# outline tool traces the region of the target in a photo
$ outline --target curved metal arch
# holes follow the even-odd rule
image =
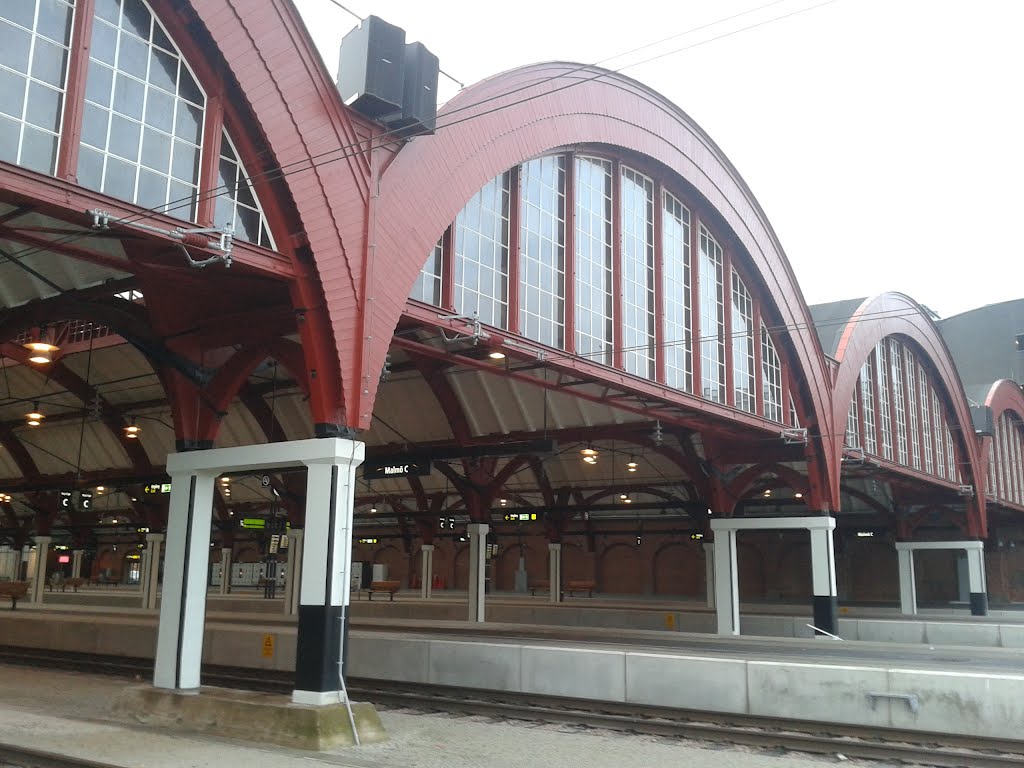
[[[845,425],[853,392],[863,364],[880,341],[894,335],[904,336],[913,341],[937,374],[936,389],[944,398],[960,434],[959,440],[972,478],[977,479],[980,458],[968,401],[963,389],[951,354],[935,324],[917,302],[902,293],[888,292],[865,300],[849,320],[838,345],[836,358],[840,364],[834,387],[832,433],[834,454],[841,455]]]
[[[984,405],[992,409],[993,424],[998,425],[999,421],[1003,414],[1009,412],[1013,414],[1019,419],[1024,421],[1024,395],[1019,384],[1010,379],[1002,379],[993,383],[986,397]],[[993,449],[995,437],[991,437],[980,441],[981,445],[979,450],[981,466],[987,468],[990,453]],[[985,480],[985,495],[990,490],[987,486],[988,482],[988,472],[983,470],[975,480]]]
[[[792,489],[803,494],[805,505],[810,503],[810,481],[791,468],[780,464],[757,464],[747,468],[734,478],[724,490],[724,494],[732,500],[732,509],[728,512],[727,516],[734,514],[735,508],[743,498],[744,494],[751,488],[754,482],[765,475],[771,474],[783,481]]]
[[[372,365],[380,365],[387,346],[382,330],[395,328],[403,304],[429,251],[469,198],[494,176],[530,158],[566,145],[599,144],[639,153],[680,175],[708,203],[748,255],[767,294],[771,296],[783,324],[790,329],[788,338],[799,381],[804,381],[818,421],[826,424],[830,413],[829,378],[811,319],[788,262],[769,222],[745,183],[717,146],[686,114],[653,91],[628,78],[607,71],[561,63],[528,66],[496,76],[462,92],[440,114],[438,134],[419,138],[401,151],[382,177],[377,217],[377,250],[397,256],[389,266],[389,301],[375,306],[375,341],[369,357]],[[572,90],[564,97],[557,90],[572,82]],[[372,408],[372,391],[360,411]],[[825,455],[831,469],[837,459]]]

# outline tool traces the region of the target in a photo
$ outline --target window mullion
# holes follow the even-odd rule
[[[665,192],[661,183],[656,183],[654,188],[653,231],[654,264],[653,287],[654,309],[654,344],[655,380],[660,383],[666,383],[665,362],[665,338],[664,325],[666,321],[664,309],[664,222]]]
[[[725,364],[724,369],[725,404],[737,407],[734,384],[735,350],[736,340],[733,335],[732,321],[734,280],[731,248],[722,247],[722,303],[723,337],[725,341],[723,355]]]
[[[576,209],[576,157],[574,153],[565,155],[564,166],[564,184],[565,188],[564,209],[565,224],[564,229],[564,275],[563,282],[564,298],[563,313],[564,329],[563,333],[564,339],[563,347],[567,352],[576,353],[576,312],[575,308],[576,282],[576,228],[577,224]]]
[[[77,169],[83,117],[86,82],[89,64],[89,54],[96,0],[79,0],[75,4],[69,59],[64,101],[64,110],[56,166],[56,178],[77,182]]]
[[[624,358],[623,349],[625,336],[624,325],[622,287],[621,283],[623,274],[622,253],[622,203],[621,164],[616,159],[612,166],[612,337],[612,366],[621,370],[624,366]]]
[[[198,182],[197,220],[202,227],[216,226],[214,222],[217,198],[220,194],[230,194],[229,190],[220,189],[218,174],[220,159],[224,116],[223,99],[220,93],[207,94],[205,120],[200,171]],[[249,173],[256,173],[256,169],[248,168]]]

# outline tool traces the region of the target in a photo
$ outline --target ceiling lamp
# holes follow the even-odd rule
[[[506,354],[498,350],[494,350],[489,353],[488,358],[495,360],[502,360],[506,358]]]
[[[633,457],[629,457],[631,458],[627,464],[627,470],[630,472],[636,472],[638,468],[638,464]]]
[[[598,451],[592,447],[589,443],[586,447],[581,450],[581,455],[585,457],[595,457],[599,455]]]
[[[125,437],[129,439],[137,439],[141,429],[137,426],[135,417],[132,416],[130,424],[124,427]]]
[[[52,362],[53,358],[53,353],[59,350],[59,347],[51,342],[46,329],[41,327],[36,338],[27,342],[23,345],[30,353],[28,361],[39,364],[47,364]]]
[[[377,513],[378,510],[377,510],[376,506],[371,506],[370,510],[369,510],[371,514],[373,513]]]
[[[25,415],[26,421],[29,426],[35,427],[40,425],[43,419],[45,419],[45,415],[39,411],[39,404],[38,401],[33,404],[33,410]]]
[[[624,493],[619,495],[621,500],[625,500],[629,498],[627,494]]]
[[[597,464],[597,460],[596,456],[584,456],[583,459],[584,462],[593,465]]]

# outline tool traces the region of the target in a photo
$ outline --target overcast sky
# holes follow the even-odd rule
[[[690,48],[623,70],[677,103],[707,131],[739,170],[765,210],[786,251],[809,304],[901,290],[945,317],[974,307],[1024,296],[1020,287],[1024,201],[1024,44],[1024,0],[836,0],[806,11],[824,0],[780,0],[756,11],[604,64],[613,69],[685,47]],[[440,58],[441,68],[468,85],[493,74],[528,63],[555,59],[591,63],[763,6],[768,0],[631,0],[627,2],[441,0],[340,0],[359,15],[374,14],[406,30],[408,42],[420,40]],[[339,41],[358,22],[329,0],[295,0],[331,72],[336,74]],[[442,78],[441,100],[452,97],[458,87]]]

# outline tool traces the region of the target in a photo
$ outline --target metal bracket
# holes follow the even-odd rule
[[[450,321],[462,320],[472,329],[472,333],[466,334],[456,333],[456,336],[450,338],[445,334],[443,329],[440,330],[443,340],[447,343],[454,343],[466,339],[471,339],[474,346],[478,344],[480,340],[485,340],[491,337],[483,328],[477,312],[474,312],[471,316],[458,314],[452,315],[438,315],[438,319]]]
[[[808,441],[808,432],[806,428],[784,428],[781,432],[781,437],[786,444],[806,444]]]
[[[92,217],[92,228],[98,230],[109,230],[112,223],[152,232],[180,241],[180,247],[192,268],[202,268],[215,263],[223,263],[226,269],[232,265],[233,235],[233,224],[227,224],[219,228],[182,228],[168,229],[151,226],[133,218],[116,218],[111,216],[109,212],[97,209],[91,209],[85,212]],[[185,246],[196,247],[219,252],[216,256],[201,260],[193,259]],[[205,235],[217,235],[215,239],[210,239]]]
[[[874,710],[878,699],[883,698],[903,700],[907,703],[911,713],[918,714],[920,707],[919,697],[915,694],[887,693],[885,692],[869,692],[867,695],[871,703],[872,710]]]

